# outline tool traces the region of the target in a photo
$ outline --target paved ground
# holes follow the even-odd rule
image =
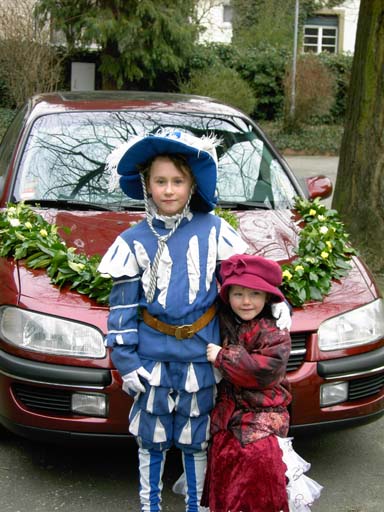
[[[339,157],[335,156],[330,157],[326,156],[285,156],[285,158],[295,173],[302,176],[316,176],[314,175],[324,174],[330,177],[333,182],[335,182],[338,167]]]
[[[135,443],[112,447],[101,444],[92,446],[48,445],[20,439],[0,429],[0,512],[139,512],[137,452]],[[294,449],[313,466],[307,475],[325,486],[321,497],[312,508],[312,512],[382,512],[384,508],[384,418],[369,425],[333,432],[321,432],[303,437],[295,436]],[[171,450],[168,455],[164,475],[163,512],[180,512],[185,510],[182,496],[173,494],[170,488],[182,471],[179,451]]]
[[[327,175],[335,186],[338,165],[339,161],[339,157],[315,156],[286,156],[285,158],[291,168],[298,177],[310,177],[318,175]],[[332,196],[323,201],[327,207],[331,207]]]

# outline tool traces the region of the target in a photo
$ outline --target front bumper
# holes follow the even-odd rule
[[[0,423],[10,430],[20,435],[43,440],[54,439],[125,439],[129,438],[128,427],[128,414],[133,400],[121,388],[121,380],[116,369],[89,368],[51,364],[22,358],[0,350]],[[297,432],[320,428],[336,428],[366,423],[375,420],[384,414],[384,347],[369,353],[326,361],[303,361],[297,369],[287,374],[292,388],[293,400],[291,406],[291,432]],[[71,394],[76,392],[104,393],[107,397],[109,404],[108,418],[92,417],[76,414],[68,408],[57,408],[57,395],[61,404],[66,401],[70,401]],[[346,402],[329,407],[320,407],[319,392],[322,383],[344,379],[351,383],[354,393]],[[52,407],[52,395],[55,395]]]
[[[111,374],[110,370],[97,369],[51,364],[21,358],[0,350],[0,373],[15,379],[19,379],[24,381],[47,385],[79,387],[86,389],[102,389],[112,383]]]
[[[44,440],[52,439],[97,438],[128,438],[128,414],[133,400],[121,388],[121,380],[116,369],[94,368],[51,364],[19,357],[0,350],[0,423],[9,430],[25,437]],[[71,407],[72,397],[75,394],[103,394],[108,405],[108,417],[97,417],[76,412]]]
[[[293,398],[291,406],[291,433],[316,429],[326,429],[343,428],[371,422],[381,417],[384,413],[384,347],[369,352],[341,358],[319,361],[303,361],[301,365],[297,370],[287,373],[291,385]],[[347,383],[348,389],[347,400],[333,405],[320,407],[320,391],[322,386],[330,383]]]

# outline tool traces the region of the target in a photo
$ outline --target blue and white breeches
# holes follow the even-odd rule
[[[145,393],[137,393],[129,416],[130,424],[129,430],[135,436],[140,447],[152,450],[166,450],[174,445],[186,453],[192,453],[206,449],[209,438],[209,415],[214,405],[216,393],[216,382],[211,363],[174,363],[156,362],[152,368],[149,364],[144,365],[151,374],[151,384],[143,379],[143,383],[146,389]]]

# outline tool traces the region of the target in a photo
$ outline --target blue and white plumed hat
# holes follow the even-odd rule
[[[180,154],[184,156],[193,173],[196,185],[196,189],[191,201],[191,209],[208,212],[215,208],[217,200],[216,193],[217,171],[218,161],[215,147],[219,144],[216,137],[204,136],[200,138],[179,130],[164,129],[154,134],[139,136],[134,136],[127,142],[116,148],[107,158],[106,167],[111,173],[111,183],[110,190],[116,188],[118,183],[123,191],[130,197],[134,199],[144,199],[142,183],[140,175],[140,166],[159,155],[174,154]]]

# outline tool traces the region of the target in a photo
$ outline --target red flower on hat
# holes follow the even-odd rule
[[[222,266],[221,273],[224,279],[225,279],[234,274],[237,275],[241,275],[245,272],[247,268],[247,264],[246,263],[243,259],[239,258],[235,260],[237,261],[228,261],[224,262]]]

